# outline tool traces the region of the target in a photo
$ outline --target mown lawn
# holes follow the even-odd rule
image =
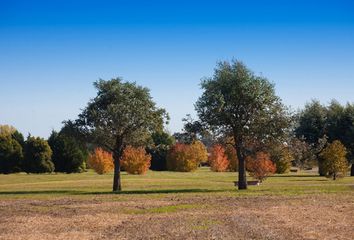
[[[79,174],[20,174],[0,175],[0,239],[209,239],[353,239],[354,233],[354,177],[347,177],[334,181],[317,175],[313,172],[303,172],[292,174],[270,176],[261,186],[249,186],[248,190],[238,191],[233,184],[236,179],[236,173],[215,173],[206,168],[202,168],[193,173],[161,172],[150,171],[145,175],[141,176],[122,174],[123,191],[117,194],[111,192],[112,174],[98,175],[91,171]]]
[[[190,173],[171,172],[165,171],[161,172],[151,171],[144,175],[130,175],[122,172],[123,191],[120,195],[150,193],[148,194],[189,193],[204,193],[241,196],[266,195],[284,195],[301,194],[324,193],[344,193],[353,191],[354,181],[354,177],[347,177],[334,181],[327,178],[318,176],[313,172],[302,172],[289,174],[275,175],[268,178],[261,186],[249,186],[249,190],[243,191],[239,191],[233,186],[233,181],[237,180],[237,173],[227,172],[220,173],[212,172],[207,168],[200,168],[198,171]],[[113,174],[98,175],[92,171],[78,174],[27,174],[23,173],[6,175],[0,175],[0,198],[17,198],[15,197],[27,198],[56,197],[61,195],[80,196],[85,196],[101,194],[111,194],[111,189]]]

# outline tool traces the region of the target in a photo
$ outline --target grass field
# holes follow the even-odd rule
[[[194,173],[150,172],[143,176],[128,175],[123,172],[122,179],[124,192],[117,194],[111,194],[112,174],[100,175],[90,172],[79,174],[22,174],[0,175],[0,239],[334,239],[354,239],[354,176],[334,181],[317,176],[312,172],[308,172],[284,175],[276,175],[268,179],[260,186],[250,186],[248,191],[239,191],[232,185],[236,178],[236,173],[214,173],[207,168],[203,168]]]

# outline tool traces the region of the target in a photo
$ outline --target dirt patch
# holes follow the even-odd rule
[[[0,239],[353,239],[354,233],[354,207],[353,194],[346,194],[308,195],[287,197],[279,196],[243,197],[222,196],[210,194],[200,195],[189,194],[181,196],[177,194],[168,194],[160,199],[135,197],[135,195],[121,201],[102,198],[88,197],[84,200],[80,199],[64,198],[52,200],[6,200],[0,201]]]

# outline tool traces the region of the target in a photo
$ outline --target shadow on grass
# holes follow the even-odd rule
[[[308,181],[306,182],[310,182],[314,181],[312,182],[323,181],[327,182],[330,180],[326,179],[290,179],[289,181],[304,182]]]
[[[269,178],[280,178],[278,177],[285,178],[306,178],[310,177],[312,178],[316,177],[320,178],[318,177],[324,178],[318,175],[297,175],[293,174],[295,175],[275,175],[267,177]]]
[[[222,190],[200,189],[163,189],[155,190],[151,189],[153,190],[130,190],[117,192],[107,191],[94,191],[92,192],[88,191],[66,190],[50,190],[28,191],[4,191],[0,192],[0,195],[27,195],[35,194],[33,195],[40,194],[51,194],[55,195],[59,194],[66,195],[108,195],[112,194],[114,195],[119,194],[119,195],[142,194],[163,194],[186,193],[201,193],[222,192],[226,192],[230,190]]]

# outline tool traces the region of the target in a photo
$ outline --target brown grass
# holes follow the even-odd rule
[[[232,197],[228,196],[192,194],[181,196],[177,194],[172,194],[156,199],[152,199],[131,195],[131,200],[112,199],[108,196],[97,196],[84,199],[77,199],[69,197],[47,200],[0,200],[0,239],[349,239],[353,239],[354,233],[354,206],[353,195],[333,194],[329,195],[275,196],[241,197]]]

